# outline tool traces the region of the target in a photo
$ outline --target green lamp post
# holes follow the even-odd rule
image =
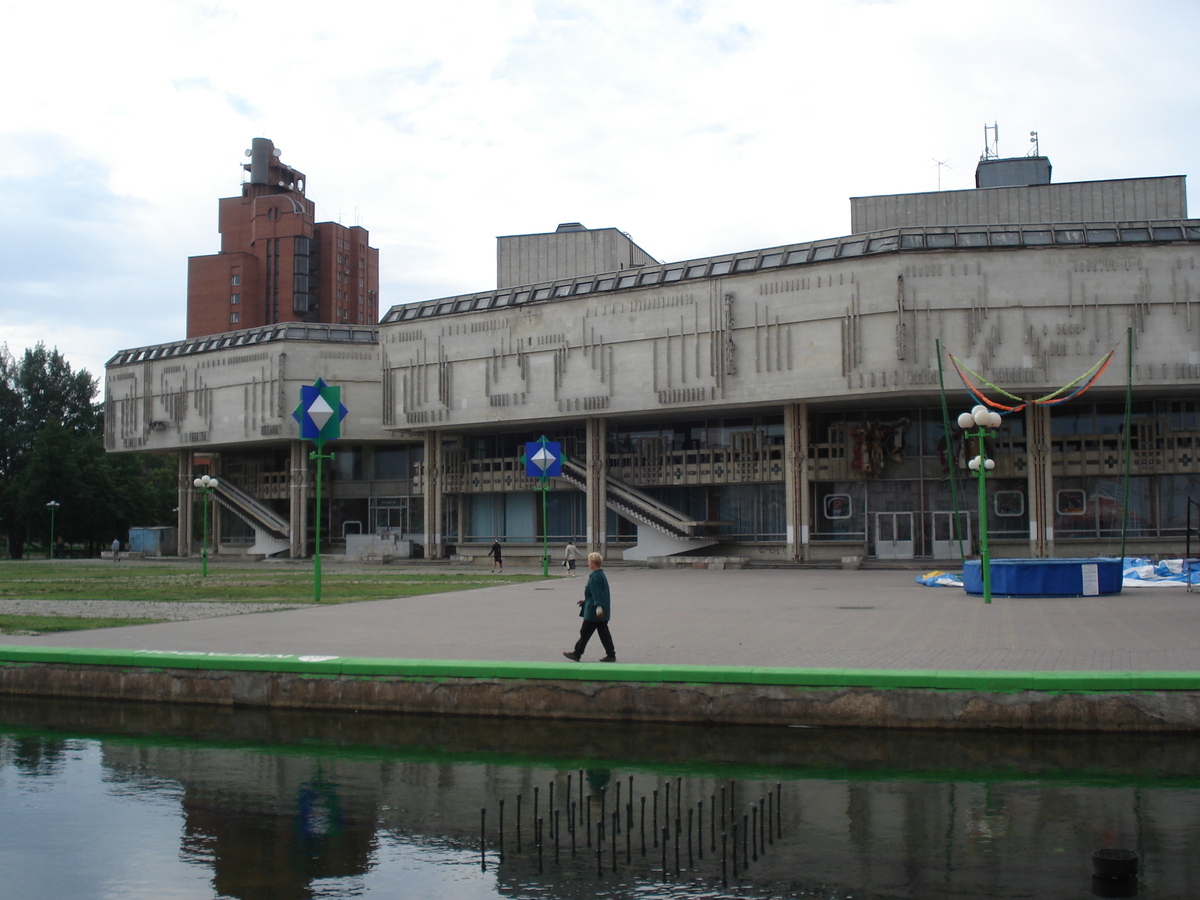
[[[985,603],[991,604],[991,576],[987,524],[986,473],[994,469],[995,461],[986,457],[984,439],[995,437],[995,430],[1001,423],[1001,415],[981,404],[975,406],[971,411],[962,413],[958,418],[958,424],[963,430],[965,439],[977,439],[978,454],[969,461],[968,466],[977,475],[979,488],[980,537],[980,554],[984,599]],[[975,431],[969,431],[973,426],[977,427]]]
[[[61,504],[55,500],[51,500],[45,504],[50,511],[51,515],[50,538],[48,548],[47,559],[53,558],[53,554],[55,530],[55,513]]]
[[[526,443],[524,452],[519,459],[525,466],[527,477],[540,479],[542,499],[543,576],[548,577],[549,567],[547,505],[548,478],[561,476],[562,463],[565,459],[560,442],[550,441],[543,435],[536,441]]]
[[[208,515],[209,505],[212,501],[212,496],[218,486],[218,479],[207,474],[193,479],[193,484],[202,494],[203,527],[202,554],[202,576],[206,578],[207,572],[208,550]]]

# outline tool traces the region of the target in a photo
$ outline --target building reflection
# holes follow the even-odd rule
[[[309,716],[288,736],[285,717],[238,721],[218,740],[211,721],[176,722],[188,740],[167,740],[153,716],[140,726],[124,707],[122,740],[103,741],[101,760],[109,778],[155,791],[178,784],[185,857],[211,868],[215,892],[242,900],[327,896],[328,881],[366,878],[393,852],[434,847],[470,864],[480,860],[480,808],[487,807],[486,863],[498,895],[595,896],[602,878],[607,896],[643,895],[662,880],[661,853],[647,820],[647,851],[641,854],[640,798],[659,790],[658,825],[687,827],[689,809],[698,820],[690,866],[682,837],[681,872],[655,893],[680,897],[699,882],[719,888],[719,822],[713,826],[714,806],[737,822],[770,794],[781,833],[748,868],[739,853],[738,896],[771,896],[820,890],[823,896],[955,897],[977,895],[1064,896],[1088,893],[1091,851],[1105,846],[1138,850],[1144,860],[1142,879],[1159,896],[1189,896],[1200,881],[1200,861],[1190,849],[1200,836],[1196,807],[1200,751],[1189,737],[954,735],[743,730],[731,736],[711,729],[633,729],[606,725],[608,737],[634,751],[625,760],[592,734],[589,758],[569,751],[577,723],[560,729],[490,723],[343,719],[318,742]],[[606,842],[597,874],[596,847],[586,848],[582,829],[570,856],[569,803],[605,792],[610,817],[621,785],[617,873]],[[26,735],[0,738],[0,762],[28,773],[51,773],[62,760],[63,741]],[[557,865],[549,830],[539,875],[533,825],[536,815],[549,820],[550,795],[563,816]],[[59,708],[84,734],[90,711]],[[230,734],[257,730],[271,742],[229,741]],[[11,722],[28,712],[0,702],[0,721]],[[521,852],[516,852],[516,795],[522,796]],[[556,748],[551,757],[527,753],[529,740]],[[499,847],[499,799],[505,799],[503,859]],[[487,735],[472,745],[470,728]]]

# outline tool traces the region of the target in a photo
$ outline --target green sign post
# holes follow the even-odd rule
[[[340,437],[340,424],[349,410],[340,402],[340,387],[329,386],[319,377],[314,384],[301,386],[301,401],[292,414],[300,426],[302,439],[312,440],[317,449],[310,453],[310,458],[316,461],[314,582],[314,601],[320,603],[321,581],[321,564],[320,551],[321,517],[322,465],[324,459],[334,460],[334,453],[326,454],[322,452],[325,443]]]
[[[542,504],[543,576],[547,578],[549,569],[547,503],[548,478],[561,476],[562,463],[565,458],[561,448],[561,443],[549,441],[543,434],[538,441],[526,442],[524,452],[520,458],[526,469],[526,477],[539,478],[541,482]]]

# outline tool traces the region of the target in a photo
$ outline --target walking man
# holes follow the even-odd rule
[[[615,650],[608,625],[611,620],[611,601],[609,587],[606,576],[602,569],[603,559],[599,553],[593,552],[587,556],[590,572],[585,588],[585,599],[577,602],[581,608],[580,615],[584,620],[580,632],[580,637],[572,651],[564,651],[563,656],[577,662],[581,660],[585,648],[594,631],[598,633],[607,655],[600,660],[604,662],[616,662]]]
[[[114,564],[119,562],[121,545],[119,538],[115,538],[111,546]]]
[[[501,543],[496,538],[487,555],[492,556],[494,560],[492,570],[493,574],[498,571],[502,574],[503,570],[502,553]]]
[[[578,554],[576,546],[573,541],[569,541],[566,546],[564,553],[564,562],[568,570],[569,577],[575,577],[576,562]]]

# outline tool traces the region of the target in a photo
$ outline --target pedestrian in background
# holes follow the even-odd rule
[[[578,554],[577,548],[573,541],[569,541],[566,546],[564,553],[564,564],[567,568],[569,577],[575,577],[576,562]]]
[[[488,554],[494,558],[493,567],[491,571],[494,573],[498,571],[502,574],[503,568],[501,543],[496,538]]]
[[[606,576],[602,569],[603,559],[599,553],[593,552],[587,556],[590,572],[588,580],[585,585],[584,600],[578,601],[580,608],[580,615],[584,620],[580,633],[580,637],[572,651],[564,651],[563,656],[576,662],[580,661],[587,644],[593,633],[598,633],[607,655],[600,662],[616,662],[615,650],[608,625],[611,620],[611,600],[609,587]]]
[[[119,538],[115,538],[111,546],[114,563],[119,563],[121,543]]]

